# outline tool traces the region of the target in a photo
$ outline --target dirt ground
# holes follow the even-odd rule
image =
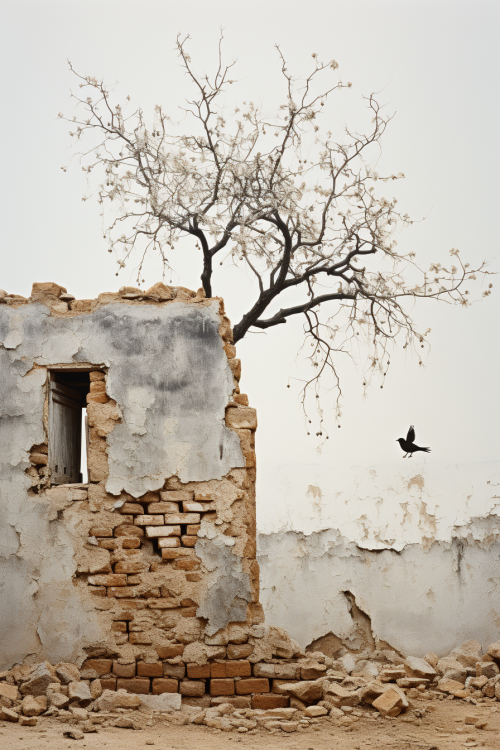
[[[99,727],[98,733],[87,733],[79,741],[62,736],[69,726],[53,718],[39,717],[37,727],[27,727],[6,723],[0,725],[0,750],[36,750],[46,748],[57,750],[85,748],[92,750],[134,750],[151,747],[155,750],[189,750],[199,748],[205,750],[229,750],[237,745],[240,750],[252,750],[265,746],[265,750],[384,750],[452,750],[464,747],[481,747],[500,750],[500,704],[470,706],[461,701],[446,701],[429,703],[430,708],[420,720],[411,713],[392,719],[364,717],[348,728],[336,726],[328,719],[318,719],[308,727],[290,734],[277,730],[270,731],[260,728],[247,733],[225,732],[196,725],[179,725],[162,717],[148,722],[152,725],[139,730],[116,728],[111,726]],[[483,730],[464,723],[465,716],[473,716],[487,724]]]

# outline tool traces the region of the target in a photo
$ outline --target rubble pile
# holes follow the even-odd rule
[[[389,649],[352,653],[341,647],[339,658],[333,659],[320,652],[305,653],[280,629],[260,625],[261,634],[259,650],[263,659],[253,663],[247,660],[218,660],[203,665],[176,663],[189,674],[196,672],[196,684],[204,684],[203,696],[200,691],[166,692],[155,694],[136,692],[132,679],[126,688],[111,690],[103,688],[103,679],[85,661],[81,668],[69,663],[28,665],[18,665],[0,674],[0,722],[18,722],[24,726],[36,726],[39,717],[53,717],[69,726],[64,733],[76,739],[105,726],[140,729],[152,726],[154,716],[179,724],[202,724],[214,729],[246,733],[263,727],[270,731],[294,732],[324,720],[345,728],[351,727],[361,718],[394,717],[408,715],[417,719],[432,708],[432,701],[460,700],[467,704],[492,704],[500,700],[500,641],[490,645],[485,654],[477,641],[468,641],[443,658],[431,653],[422,658],[401,655]]]

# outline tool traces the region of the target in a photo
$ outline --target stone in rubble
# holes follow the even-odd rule
[[[328,714],[328,710],[325,707],[317,705],[313,705],[306,708],[303,714],[308,717],[314,718],[326,715]]]
[[[0,720],[8,721],[13,723],[19,721],[19,715],[14,711],[8,708],[0,706]]]
[[[169,712],[181,710],[182,698],[179,693],[164,693],[157,695],[140,695],[140,703],[153,711],[167,711]]]
[[[482,652],[482,648],[480,643],[474,640],[471,640],[464,643],[460,646],[452,650],[448,657],[453,658],[464,666],[467,667],[473,667],[481,657]]]
[[[4,682],[0,682],[0,697],[8,698],[9,700],[14,701],[19,698],[19,692],[17,686],[13,685]]]
[[[496,660],[500,660],[500,640],[496,642],[491,644],[488,649],[488,653],[492,658]]]
[[[404,705],[400,694],[392,688],[388,688],[385,692],[373,701],[372,706],[378,710],[383,716],[397,716],[403,709]]]
[[[323,698],[329,702],[335,707],[339,708],[343,706],[355,706],[359,704],[361,700],[361,698],[358,692],[352,692],[346,689],[345,687],[334,682],[335,683],[324,683]]]
[[[496,677],[500,672],[500,670],[496,663],[492,661],[487,662],[477,662],[476,667],[476,678],[483,675],[490,679]]]
[[[79,702],[82,706],[86,706],[92,701],[92,697],[89,686],[86,682],[80,681],[69,683],[68,688],[68,696],[70,701],[75,701]]]
[[[319,679],[314,681],[306,681],[295,683],[285,683],[280,686],[281,691],[286,693],[298,699],[304,703],[309,704],[315,703],[322,698],[323,692],[323,685],[324,679]]]
[[[402,679],[406,677],[406,671],[404,667],[396,668],[384,669],[380,672],[378,676],[378,680],[383,683],[391,682],[395,682],[399,679]],[[418,677],[413,679],[419,679]]]
[[[490,698],[495,698],[495,691],[496,679],[494,678],[489,680],[483,685],[481,689],[484,696]]]
[[[419,687],[421,685],[425,685],[429,683],[429,680],[425,678],[409,677],[403,677],[402,679],[397,679],[396,683],[398,687],[411,689]]]
[[[463,669],[463,665],[452,656],[448,656],[440,659],[436,667],[436,671],[441,675],[443,675],[447,672],[451,670],[459,670]]]
[[[433,652],[429,652],[424,656],[424,660],[427,661],[435,670],[439,659],[439,657],[435,654]]]
[[[134,728],[134,724],[133,720],[127,717],[121,717],[119,718],[113,722],[113,727],[126,728],[132,729]]]
[[[462,691],[464,689],[464,685],[458,681],[445,679],[444,678],[438,681],[437,690],[451,694],[453,694],[458,691]]]
[[[341,664],[342,669],[348,674],[349,674],[355,669],[356,665],[356,659],[348,652],[337,661]]]
[[[103,690],[102,685],[100,679],[95,679],[90,682],[90,690],[93,701],[98,698],[102,695]]]
[[[429,663],[423,659],[416,657],[410,656],[405,660],[406,674],[410,677],[424,677],[432,680],[436,675],[436,670],[431,667]]]
[[[79,729],[73,728],[69,728],[71,729],[68,729],[63,732],[63,736],[71,738],[76,740],[83,739],[84,737],[84,733]]]
[[[33,716],[38,716],[46,710],[46,706],[43,706],[40,702],[36,700],[34,696],[29,695],[25,696],[22,702],[22,712],[24,716],[32,717]]]
[[[58,709],[64,708],[68,705],[69,701],[68,697],[62,693],[56,692],[50,692],[48,696],[49,705],[54,707]]]
[[[443,679],[449,679],[454,680],[460,682],[464,685],[467,678],[467,670],[464,668],[453,668],[446,671],[443,675]]]
[[[136,694],[128,693],[125,689],[121,689],[115,692],[110,690],[105,689],[100,697],[95,701],[94,706],[98,711],[114,711],[120,708],[131,709],[138,708],[141,704],[141,699],[147,698],[160,698],[164,696],[140,696]]]
[[[42,695],[46,693],[48,685],[54,682],[54,676],[47,663],[45,662],[37,666],[31,673],[28,680],[21,685],[20,690],[21,694],[26,695]]]
[[[495,696],[498,701],[500,701],[500,681],[497,681],[495,684]]]
[[[70,663],[60,663],[56,668],[56,674],[63,684],[67,685],[71,682],[75,682],[80,681],[80,672],[78,668],[74,665]]]
[[[36,726],[37,724],[37,718],[34,716],[20,716],[19,719],[19,724],[22,726]]]

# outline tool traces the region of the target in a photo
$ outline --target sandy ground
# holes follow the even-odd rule
[[[151,747],[155,750],[188,750],[200,748],[208,750],[228,750],[237,746],[242,750],[266,747],[265,750],[382,750],[386,748],[393,750],[449,750],[467,747],[482,747],[500,750],[500,704],[470,706],[460,701],[431,702],[432,709],[420,719],[411,713],[394,719],[362,718],[348,729],[336,726],[329,720],[319,719],[308,727],[288,735],[280,730],[269,731],[262,728],[243,734],[222,731],[196,725],[178,725],[163,718],[155,719],[141,730],[101,727],[97,733],[87,733],[79,741],[62,736],[68,725],[53,718],[40,717],[36,727],[23,727],[16,724],[0,723],[0,750],[35,750],[46,748],[56,750],[84,748],[95,750],[133,750]],[[465,716],[473,716],[488,723],[483,730],[464,723]]]

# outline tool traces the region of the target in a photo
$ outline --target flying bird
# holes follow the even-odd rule
[[[403,451],[405,451],[403,458],[406,458],[409,452],[411,458],[413,453],[419,451],[430,452],[430,448],[426,447],[420,447],[414,444],[415,436],[415,430],[413,425],[409,428],[406,439],[402,438],[396,439]]]

